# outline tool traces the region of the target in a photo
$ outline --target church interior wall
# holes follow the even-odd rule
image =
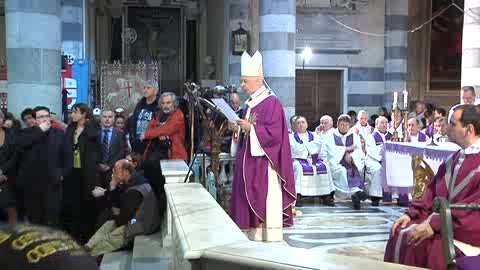
[[[226,31],[225,20],[229,18],[225,14],[225,7],[228,1],[218,0],[207,0],[207,26],[206,31],[207,38],[206,55],[209,59],[199,59],[204,66],[204,71],[202,75],[202,79],[207,79],[211,78],[223,82],[225,77],[224,62],[228,60],[225,54],[226,46],[226,37],[225,35]],[[214,72],[214,76],[210,77],[212,72]]]
[[[348,69],[348,74],[343,87],[343,95],[342,107],[345,111],[357,108],[365,109],[371,113],[376,112],[377,108],[383,105],[384,85],[384,38],[380,36],[372,36],[355,33],[335,22],[332,18],[344,24],[365,32],[383,34],[384,28],[385,4],[383,0],[372,0],[360,5],[357,10],[351,11],[336,8],[313,11],[307,9],[303,10],[297,7],[297,35],[296,39],[297,57],[296,64],[298,69],[304,66],[301,56],[302,50],[306,47],[310,47],[314,54],[309,63],[305,63],[305,67],[315,67],[320,70],[335,67]]]

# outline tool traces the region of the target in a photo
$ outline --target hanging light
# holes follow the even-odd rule
[[[313,57],[313,53],[311,49],[312,48],[306,47],[305,47],[301,54],[301,57],[305,63],[308,63],[311,59]]]

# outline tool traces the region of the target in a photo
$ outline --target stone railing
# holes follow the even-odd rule
[[[335,270],[344,269],[361,270],[372,269],[395,270],[421,269],[359,258],[322,253],[312,250],[290,247],[285,242],[273,243],[250,242],[243,233],[203,186],[197,183],[188,183],[186,184],[167,184],[165,188],[168,204],[172,217],[172,246],[168,248],[173,251],[173,270],[228,269],[234,270],[241,269],[326,269]]]

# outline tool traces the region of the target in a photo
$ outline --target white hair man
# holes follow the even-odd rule
[[[420,128],[421,124],[418,118],[410,118],[407,123],[407,131],[409,135],[411,142],[425,142],[429,140],[429,137],[422,132],[421,133]]]
[[[365,167],[368,173],[366,179],[366,185],[372,202],[372,206],[379,206],[379,202],[383,194],[381,180],[382,157],[381,153],[383,146],[385,142],[391,139],[392,134],[387,131],[388,119],[380,115],[375,121],[376,128],[374,129],[373,133],[369,134],[366,140],[366,154]]]
[[[333,132],[333,119],[331,116],[327,115],[323,115],[320,119],[320,124],[315,130],[317,134],[329,134]]]
[[[351,196],[354,209],[358,210],[361,206],[361,201],[367,199],[367,194],[362,189],[364,185],[362,176],[364,167],[365,156],[362,150],[360,139],[358,135],[350,130],[351,118],[347,115],[342,115],[338,117],[337,128],[330,134],[323,136],[322,152],[325,146],[324,151],[328,166],[331,171],[333,180],[335,187],[337,196]]]
[[[298,116],[295,120],[296,131],[290,137],[290,144],[292,152],[293,164],[295,179],[295,188],[297,195],[306,196],[319,196],[323,204],[329,206],[334,206],[334,203],[332,195],[334,188],[331,175],[325,163],[320,158],[320,154],[322,147],[322,143],[319,135],[308,131],[308,124],[306,118],[302,116]]]
[[[357,123],[352,127],[352,131],[359,135],[362,145],[363,150],[365,147],[365,140],[367,139],[368,135],[372,133],[374,129],[369,125],[368,120],[368,114],[365,110],[361,110],[358,112],[357,119]]]

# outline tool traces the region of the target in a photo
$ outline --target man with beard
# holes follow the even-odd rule
[[[147,129],[139,138],[147,145],[144,154],[144,172],[145,176],[150,182],[159,200],[161,215],[166,206],[166,201],[164,191],[165,180],[161,172],[160,164],[160,160],[164,159],[179,160],[188,160],[187,152],[184,146],[185,140],[185,127],[184,116],[181,110],[177,108],[177,99],[175,94],[171,92],[166,92],[161,95],[160,100],[160,111],[148,125]]]

